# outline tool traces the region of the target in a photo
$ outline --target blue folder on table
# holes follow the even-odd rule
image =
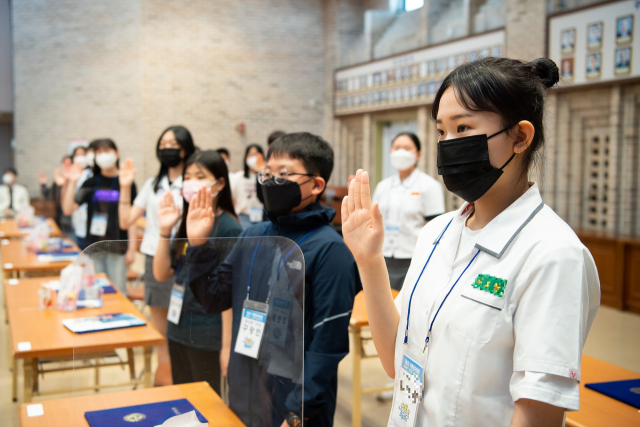
[[[154,427],[163,423],[168,419],[177,415],[190,412],[195,410],[199,421],[205,423],[209,421],[194,408],[192,404],[186,399],[175,400],[142,405],[138,405],[105,410],[85,412],[85,418],[91,427],[115,427],[124,426],[129,427],[133,426],[140,427]]]
[[[634,407],[640,410],[640,379],[628,380],[585,384],[585,387],[600,393]]]

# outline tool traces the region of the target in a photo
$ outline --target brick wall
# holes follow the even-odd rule
[[[191,130],[197,145],[205,149],[225,146],[231,150],[233,170],[241,167],[244,142],[266,144],[266,136],[277,128],[290,132],[304,130],[319,134],[326,132],[327,76],[324,1],[293,2],[284,0],[266,2],[255,0],[234,2],[137,0],[102,2],[66,0],[50,3],[26,0],[14,3],[13,18],[14,22],[17,164],[23,181],[33,190],[37,188],[36,178],[38,169],[53,170],[71,138],[111,136],[120,147],[122,156],[132,156],[139,172],[138,183],[157,172],[158,164],[153,151],[160,132],[169,125],[182,124]],[[246,139],[241,138],[234,128],[241,121],[247,125]]]

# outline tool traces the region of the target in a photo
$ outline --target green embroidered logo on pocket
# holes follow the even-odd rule
[[[475,280],[472,285],[474,288],[488,292],[499,297],[503,297],[505,288],[507,284],[507,280],[484,274],[479,274]]]

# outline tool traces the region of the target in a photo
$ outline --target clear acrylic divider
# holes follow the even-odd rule
[[[68,356],[73,367],[66,374],[73,398],[78,398],[78,411],[87,411],[86,417],[107,415],[82,408],[80,396],[103,394],[106,402],[110,393],[143,389],[168,384],[172,375],[174,385],[205,381],[228,404],[228,408],[212,394],[211,404],[196,408],[212,427],[218,417],[235,416],[240,420],[238,425],[279,427],[290,413],[303,417],[305,262],[302,252],[295,242],[287,238],[263,236],[240,238],[213,238],[191,243],[186,239],[161,239],[151,267],[138,252],[132,267],[125,266],[125,255],[131,241],[106,241],[92,244],[83,251],[74,264],[62,272],[56,303],[53,309],[61,313],[59,327],[73,345]],[[167,408],[174,415],[191,408],[173,404]],[[139,272],[139,280],[127,282],[127,269]],[[147,306],[160,306],[169,302],[166,316],[157,317],[161,310]],[[154,402],[177,400],[168,390],[165,398],[156,398]],[[168,344],[170,363],[162,353],[162,346]],[[228,361],[226,378],[221,372]],[[137,406],[130,411],[138,414],[141,407]],[[154,283],[144,283],[150,276]]]

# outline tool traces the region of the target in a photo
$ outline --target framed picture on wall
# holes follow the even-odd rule
[[[364,76],[360,76],[360,88],[362,88],[366,87],[367,78],[366,75],[362,75]]]
[[[447,64],[446,63],[446,59],[443,58],[438,61],[438,72],[441,73],[445,73]]]
[[[380,78],[381,84],[386,84],[387,82],[387,73],[385,72],[381,72],[380,74]]]
[[[403,77],[406,81],[406,79],[410,79],[411,75],[411,70],[410,66],[405,66],[403,70]]]
[[[561,76],[565,79],[572,79],[574,75],[574,58],[563,58],[561,62]]]
[[[376,86],[380,84],[381,82],[381,77],[380,73],[374,73],[373,76],[373,84]]]
[[[382,90],[380,93],[380,102],[386,102],[387,100],[387,92],[386,90]]]
[[[561,35],[561,51],[564,53],[572,53],[575,48],[575,28],[566,29],[562,30]]]
[[[401,88],[397,88],[396,91],[395,100],[399,102],[400,101],[402,100],[402,90]]]
[[[393,102],[395,99],[395,91],[393,89],[389,89],[391,90],[388,90],[387,98],[389,102]]]
[[[426,62],[422,62],[420,65],[420,77],[423,78],[427,76],[428,74],[428,66]]]
[[[601,72],[601,52],[593,53],[588,54],[587,59],[587,68],[586,73],[588,78],[592,78],[599,77]]]
[[[410,90],[409,86],[405,86],[403,92],[403,100],[408,101],[410,97]]]
[[[388,82],[392,82],[395,81],[395,69],[392,69],[387,71],[387,80]]]
[[[602,46],[603,22],[596,22],[588,25],[587,38],[587,45],[589,49],[598,48]]]
[[[419,84],[419,93],[421,97],[423,97],[427,95],[427,83],[423,82]]]
[[[433,75],[436,74],[436,60],[430,60],[428,64],[428,69],[429,75]]]
[[[433,81],[428,83],[427,92],[430,95],[434,95],[436,92],[436,82]]]
[[[623,44],[632,41],[633,37],[633,15],[630,15],[617,18],[616,27],[616,40],[617,44]]]
[[[419,77],[419,65],[417,64],[415,64],[411,66],[411,76],[414,80],[415,79]]]
[[[411,98],[417,98],[419,94],[419,90],[418,85],[413,85],[411,89]]]
[[[616,49],[615,56],[615,74],[626,74],[630,73],[631,67],[631,47],[626,47],[624,48]]]

